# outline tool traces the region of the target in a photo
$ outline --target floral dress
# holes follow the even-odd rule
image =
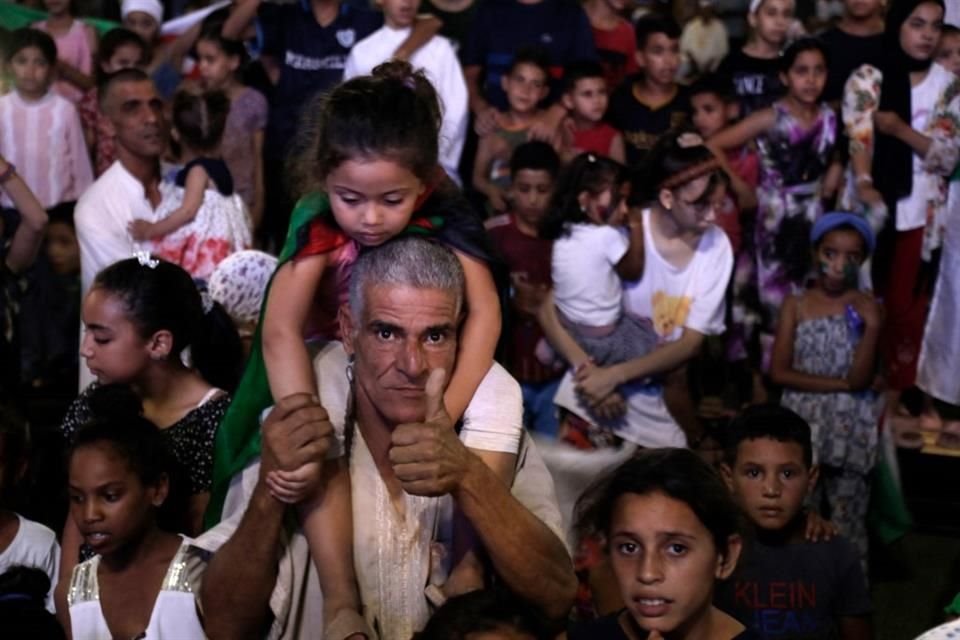
[[[830,507],[830,517],[847,537],[865,554],[867,543],[865,521],[869,498],[868,474],[875,464],[878,446],[878,422],[882,406],[882,398],[872,391],[856,392],[812,392],[784,389],[780,404],[794,411],[808,422],[811,428],[815,462],[823,466],[821,489]],[[795,330],[793,368],[803,373],[833,378],[844,378],[852,365],[855,350],[860,340],[859,327],[849,314],[818,317],[799,321]]]
[[[231,176],[223,160],[202,158],[186,165],[176,176],[176,187],[161,202],[156,211],[156,221],[166,218],[180,207],[183,201],[186,176],[195,164],[201,164],[216,185],[215,189],[205,189],[203,201],[194,219],[168,234],[145,243],[153,254],[180,266],[195,278],[207,280],[220,262],[232,253],[250,248],[252,243],[251,224],[248,211],[239,194],[234,191]]]
[[[755,231],[757,309],[764,366],[767,370],[780,307],[786,297],[802,291],[809,271],[809,236],[812,225],[822,212],[821,195],[821,180],[826,171],[836,139],[837,122],[834,112],[824,102],[814,123],[807,128],[791,115],[782,102],[772,104],[776,122],[768,132],[756,139],[760,163],[760,182],[757,192],[758,207]]]

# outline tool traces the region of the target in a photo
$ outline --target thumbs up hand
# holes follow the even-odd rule
[[[424,422],[401,424],[392,433],[389,460],[402,487],[409,494],[423,496],[440,496],[454,492],[466,474],[471,455],[456,434],[453,422],[444,406],[443,395],[447,373],[442,369],[434,369],[430,374],[425,387],[425,415]]]

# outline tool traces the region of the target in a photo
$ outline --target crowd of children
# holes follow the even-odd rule
[[[43,625],[54,611],[66,637],[203,637],[184,550],[220,517],[228,483],[260,449],[260,420],[272,405],[294,394],[318,395],[312,357],[317,343],[338,339],[353,266],[361,254],[404,235],[426,236],[451,248],[464,270],[466,290],[458,359],[443,401],[467,447],[509,485],[525,429],[567,449],[638,448],[625,464],[578,479],[576,568],[584,584],[569,626],[541,620],[483,581],[484,555],[465,520],[453,526],[454,569],[434,604],[445,602],[418,638],[453,638],[500,631],[527,638],[659,638],[871,638],[869,511],[886,439],[901,447],[960,449],[960,330],[960,29],[944,0],[844,0],[842,15],[799,16],[795,0],[752,0],[742,9],[749,35],[731,40],[715,0],[635,6],[622,0],[378,0],[305,0],[293,3],[241,0],[163,23],[184,8],[154,0],[122,0],[109,24],[67,0],[42,0],[28,22],[0,30],[4,93],[0,97],[0,611],[10,597],[31,602],[10,625]],[[266,477],[273,499],[295,505],[324,596],[324,627],[345,638],[378,637],[365,621],[353,560],[347,451],[335,447],[316,487],[308,466]],[[46,427],[63,449],[60,519],[24,503],[36,430]],[[522,387],[525,423],[480,432],[488,408],[470,400],[497,360]]]

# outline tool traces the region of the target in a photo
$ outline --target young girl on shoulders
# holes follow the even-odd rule
[[[197,94],[181,90],[174,96],[172,137],[181,145],[184,167],[176,175],[177,190],[158,207],[156,222],[139,219],[130,222],[130,232],[135,241],[145,242],[151,253],[179,265],[195,278],[208,279],[216,265],[230,254],[250,247],[252,241],[249,216],[242,200],[235,191],[232,176],[219,154],[231,101],[220,91]]]
[[[818,40],[807,38],[793,43],[782,56],[780,77],[788,94],[768,108],[757,111],[735,125],[715,135],[707,143],[722,163],[726,161],[725,152],[755,139],[760,159],[760,185],[757,191],[758,204],[754,243],[757,265],[756,282],[760,321],[760,342],[763,349],[763,369],[768,369],[770,351],[781,305],[788,296],[800,292],[805,284],[809,268],[809,235],[812,225],[821,214],[824,193],[832,187],[823,183],[831,162],[836,135],[837,121],[833,110],[819,99],[826,83],[827,61],[824,47]]]
[[[122,638],[204,638],[193,595],[199,585],[191,584],[185,556],[190,540],[164,530],[159,523],[161,510],[170,497],[174,467],[165,440],[155,425],[141,415],[140,401],[128,388],[111,385],[99,388],[91,398],[93,417],[78,433],[68,456],[70,517],[96,555],[73,568],[66,603],[68,610],[60,613],[76,640]]]
[[[485,233],[478,217],[459,196],[437,163],[440,110],[435,91],[424,75],[403,62],[387,62],[374,69],[373,75],[353,78],[306,108],[308,138],[293,165],[294,180],[304,195],[293,212],[288,237],[269,291],[251,359],[235,401],[218,435],[216,487],[211,515],[219,518],[225,488],[233,474],[243,469],[258,451],[257,417],[269,404],[296,393],[318,393],[306,339],[337,339],[336,314],[346,299],[351,269],[360,251],[383,244],[399,234],[430,234],[453,247],[465,270],[467,318],[463,327],[459,360],[445,398],[452,416],[465,416],[461,438],[507,482],[511,481],[521,425],[504,425],[504,433],[480,443],[471,429],[470,399],[491,366],[500,327],[500,306],[485,247]],[[305,485],[301,478],[310,470],[286,470],[268,479],[277,498],[300,503],[303,524],[322,583],[326,627],[363,624],[353,613],[359,611],[350,550],[349,482],[346,467],[338,461],[323,465],[325,489]],[[479,569],[472,556],[447,581],[449,594],[478,585]]]
[[[715,583],[732,575],[742,548],[738,508],[717,473],[695,453],[685,449],[667,448],[643,451],[587,490],[577,505],[579,528],[582,534],[601,534],[606,542],[610,564],[625,608],[614,614],[572,626],[565,637],[569,640],[601,638],[608,640],[683,640],[706,637],[715,640],[754,640],[758,636],[712,604]]]
[[[804,292],[784,299],[771,363],[771,379],[785,388],[780,402],[810,423],[816,459],[822,470],[819,491],[824,492],[831,519],[843,534],[856,544],[865,563],[867,555],[866,513],[870,491],[869,475],[876,458],[880,405],[877,395],[869,390],[875,378],[876,353],[882,315],[880,306],[873,296],[859,289],[860,268],[874,247],[874,236],[866,219],[858,214],[835,212],[822,216],[814,226],[810,236],[816,267],[816,283]]]
[[[144,416],[158,427],[186,478],[184,490],[190,494],[188,511],[179,527],[192,535],[200,532],[203,513],[209,499],[215,433],[227,409],[242,366],[242,346],[230,318],[219,304],[204,300],[190,276],[178,266],[144,255],[115,263],[98,274],[84,300],[81,314],[85,329],[81,342],[80,354],[97,379],[70,406],[61,427],[67,444],[73,441],[81,427],[94,417],[91,397],[101,384],[121,383],[134,389],[143,403]],[[82,541],[73,520],[67,519],[62,537],[61,586],[66,584],[81,552]],[[190,346],[191,367],[185,364],[181,355]]]
[[[260,226],[264,209],[264,183],[262,159],[264,132],[268,116],[268,105],[265,97],[259,91],[242,83],[240,78],[247,53],[243,43],[223,38],[221,34],[226,9],[207,16],[196,45],[197,63],[203,86],[208,91],[223,91],[229,99],[230,105],[220,152],[232,175],[236,192],[241,196],[250,213],[252,225],[255,230]]]

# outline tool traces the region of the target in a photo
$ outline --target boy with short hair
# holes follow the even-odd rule
[[[501,77],[501,86],[507,97],[508,109],[498,115],[497,125],[492,132],[480,138],[475,157],[472,180],[474,188],[486,197],[492,210],[502,212],[507,208],[506,191],[510,184],[510,159],[515,149],[528,139],[529,130],[543,113],[538,104],[548,96],[549,67],[545,54],[541,49],[529,48],[517,53],[506,74]]]
[[[641,70],[639,74],[627,79],[614,93],[610,102],[606,120],[623,134],[626,145],[627,162],[632,165],[640,162],[662,133],[681,124],[687,119],[690,109],[686,90],[675,81],[680,62],[679,41],[681,33],[679,26],[672,19],[649,14],[638,21],[635,29],[637,45],[636,60]]]
[[[599,63],[591,61],[580,61],[569,66],[565,72],[562,104],[569,111],[567,135],[565,141],[564,160],[569,161],[581,153],[589,152],[608,157],[625,164],[625,150],[623,136],[608,123],[602,121],[609,103],[608,91],[603,68]]]
[[[857,551],[848,540],[838,536],[822,542],[804,541],[805,518],[804,503],[816,484],[820,469],[813,464],[810,427],[799,415],[777,404],[750,406],[730,424],[721,472],[755,532],[754,540],[745,549],[735,573],[717,592],[717,605],[763,637],[780,640],[807,640],[827,638],[858,640],[871,637],[870,615],[872,608]]]
[[[735,256],[741,252],[743,231],[739,212],[756,207],[755,191],[759,180],[759,166],[756,152],[745,146],[727,153],[727,163],[729,167],[730,191],[725,199],[723,208],[717,212],[716,224],[724,230],[730,240]],[[690,87],[689,92],[693,125],[705,141],[735,122],[739,111],[731,80],[714,74],[706,74]]]
[[[559,426],[552,401],[564,369],[542,365],[535,354],[535,346],[544,337],[535,315],[551,285],[552,242],[539,237],[539,225],[549,208],[561,160],[551,145],[538,141],[523,143],[515,151],[510,162],[511,182],[508,192],[511,212],[487,220],[486,227],[493,244],[500,252],[508,266],[512,285],[511,289],[512,317],[506,332],[508,360],[505,364],[512,375],[520,382],[524,401],[524,416],[529,428],[548,435],[555,435]]]

